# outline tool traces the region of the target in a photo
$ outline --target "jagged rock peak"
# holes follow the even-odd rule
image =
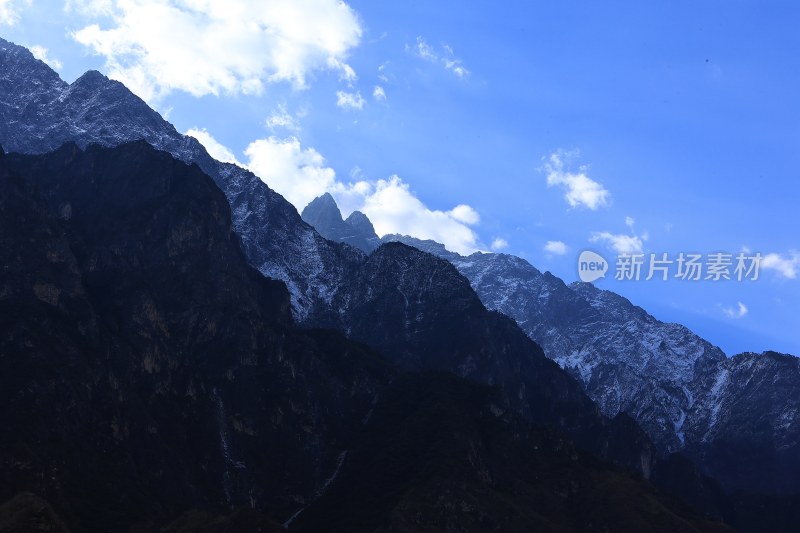
[[[344,224],[341,213],[332,195],[327,192],[313,200],[303,209],[301,216],[306,222],[314,226],[323,225],[326,227],[336,224]]]
[[[323,204],[327,206],[335,207],[338,211],[338,206],[334,198],[329,192],[325,192],[314,200],[312,200],[312,203],[316,201]]]
[[[363,233],[377,236],[373,225],[369,218],[365,214],[360,211],[353,211],[345,220],[345,222]]]
[[[348,217],[347,221],[343,220],[341,213],[332,195],[327,192],[313,200],[303,209],[301,216],[304,221],[315,228],[322,236],[329,240],[348,244],[365,252],[370,253],[377,248],[380,242],[369,219],[363,213],[355,212]]]
[[[87,83],[92,82],[96,83],[109,81],[109,78],[104,75],[100,72],[96,70],[92,69],[87,71],[76,79],[74,83]]]

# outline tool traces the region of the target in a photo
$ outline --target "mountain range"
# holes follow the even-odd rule
[[[723,527],[670,500],[639,477],[609,465],[576,448],[559,430],[529,420],[594,418],[593,404],[567,376],[535,350],[532,354],[551,373],[531,382],[538,390],[567,389],[561,398],[544,402],[539,417],[520,416],[502,391],[427,368],[408,373],[375,351],[332,330],[297,328],[291,316],[289,295],[284,283],[266,278],[247,264],[232,226],[226,197],[196,165],[187,165],[141,141],[112,148],[67,144],[45,155],[3,155],[0,159],[0,202],[3,275],[0,302],[0,384],[3,427],[0,438],[0,530],[11,530],[22,516],[34,516],[18,528],[29,531],[33,522],[80,531],[212,531],[329,530],[396,528],[437,524],[443,529],[527,530],[534,528],[636,527],[647,522],[658,530],[719,530]],[[358,496],[358,507],[335,503]]]
[[[449,261],[469,282],[487,309],[498,311],[514,319],[523,331],[543,349],[545,354],[575,378],[608,418],[625,412],[639,423],[663,454],[682,452],[697,461],[707,474],[721,482],[729,490],[752,490],[793,494],[800,492],[800,394],[800,358],[769,352],[762,354],[745,353],[728,358],[721,350],[680,324],[662,323],[620,295],[580,282],[568,285],[548,272],[543,273],[522,258],[504,254],[479,252],[466,257],[449,251],[440,243],[391,234],[380,239],[385,243],[400,242]],[[333,198],[328,193],[313,201],[303,212],[305,221],[315,224],[321,234],[336,239],[335,226],[342,218]],[[359,236],[360,242],[371,242],[378,237],[364,225],[365,233]]]
[[[0,530],[40,521],[55,530],[341,530],[727,530],[720,520],[747,530],[790,530],[797,513],[797,358],[769,353],[730,357],[680,326],[660,323],[619,296],[588,285],[569,285],[513,256],[484,253],[462,258],[437,244],[398,236],[378,238],[368,218],[357,211],[344,220],[331,196],[320,197],[300,214],[262,180],[239,166],[213,160],[198,141],[181,134],[121,84],[90,71],[69,85],[22,47],[0,40],[0,143],[10,155],[2,155],[3,274],[0,310],[5,334],[0,349],[3,430],[0,434]]]

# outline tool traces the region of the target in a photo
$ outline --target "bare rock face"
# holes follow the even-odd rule
[[[694,407],[687,420],[686,435],[688,452],[725,486],[739,488],[752,492],[787,494],[798,494],[800,470],[800,426],[798,420],[800,409],[800,360],[795,356],[771,352],[761,354],[743,353],[725,360],[702,376],[695,385],[698,394]]]

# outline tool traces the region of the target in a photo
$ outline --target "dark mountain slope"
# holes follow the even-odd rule
[[[747,353],[734,356],[724,361],[705,376],[698,388],[706,392],[698,399],[687,434],[688,453],[705,466],[710,474],[721,481],[725,487],[740,491],[800,495],[800,425],[796,422],[800,414],[800,357],[771,352],[761,354]]]
[[[91,147],[84,153],[72,144],[44,157],[3,157],[0,200],[3,277],[0,299],[0,421],[0,502],[31,489],[51,502],[66,521],[91,530],[114,530],[147,518],[159,520],[190,508],[221,510],[251,503],[274,517],[287,516],[321,489],[354,430],[374,403],[379,385],[388,379],[388,368],[373,354],[332,333],[296,331],[290,327],[289,297],[282,283],[266,279],[246,264],[231,230],[229,208],[223,195],[197,167],[189,167],[141,142],[111,150]]]
[[[547,355],[580,381],[587,393],[610,418],[624,411],[638,421],[664,453],[683,449],[692,410],[702,391],[695,388],[696,378],[710,371],[726,357],[722,352],[681,325],[662,323],[620,295],[582,283],[567,284],[549,272],[542,273],[524,259],[504,254],[476,254],[466,257],[447,251],[439,244],[396,235],[384,236],[385,241],[397,240],[447,259],[467,278],[487,308],[501,312],[514,319],[531,339],[541,345]]]
[[[235,166],[213,161],[196,140],[178,134],[173,127],[120,84],[91,71],[69,86],[52,74],[45,74],[47,67],[33,58],[27,50],[3,41],[0,45],[0,62],[10,66],[0,72],[6,92],[0,114],[7,123],[15,125],[0,140],[17,150],[28,152],[46,151],[64,140],[73,140],[81,147],[93,142],[112,146],[130,139],[143,138],[180,159],[195,162],[216,181],[230,202],[233,224],[248,260],[264,274],[285,281],[290,292],[293,314],[300,321],[307,321],[310,316],[335,315],[332,299],[345,277],[363,260],[364,254],[354,248],[329,242],[301,220],[294,208],[252,174]],[[25,86],[46,80],[43,100],[30,108],[36,117],[32,127],[22,109],[26,98]],[[364,220],[355,215],[351,223],[365,228]],[[433,321],[428,327],[437,329]]]
[[[557,433],[528,425],[514,414],[499,414],[497,390],[464,382],[446,374],[428,373],[405,375],[392,384],[373,414],[357,447],[348,453],[341,470],[324,496],[293,523],[301,531],[651,531],[727,531],[727,527],[702,519],[644,483],[581,452]]]
[[[266,279],[243,261],[222,194],[196,166],[190,167],[140,142],[109,149],[68,145],[47,156],[0,155],[0,236],[3,270],[0,299],[0,503],[0,523],[19,530],[88,531],[201,531],[274,530],[294,515],[308,521],[327,520],[331,509],[322,499],[332,487],[354,494],[387,481],[379,469],[365,473],[362,465],[389,458],[419,475],[396,480],[405,492],[391,509],[364,498],[387,522],[443,531],[451,524],[516,524],[528,528],[544,522],[530,494],[548,495],[563,490],[562,465],[578,462],[569,478],[584,487],[581,506],[604,523],[628,524],[628,517],[651,516],[657,531],[678,524],[701,528],[709,525],[641,480],[574,451],[568,441],[549,430],[536,430],[516,416],[502,395],[446,375],[400,376],[378,355],[332,331],[296,330],[291,324],[288,295],[282,283]],[[537,467],[518,469],[515,455],[540,449],[551,474],[540,476]],[[480,507],[485,516],[473,523],[454,502],[471,501],[483,494],[490,496]],[[345,529],[360,528],[362,517],[344,506],[330,519]],[[568,505],[540,512],[546,522],[572,524]],[[464,461],[478,434],[488,440],[477,449],[479,462]],[[501,482],[483,486],[484,460]],[[436,478],[447,482],[447,500],[436,500]],[[631,501],[626,486],[649,497]],[[409,435],[409,449],[395,432]]]
[[[726,490],[800,495],[800,358],[775,354],[742,354],[728,358],[717,348],[679,324],[662,323],[620,295],[583,283],[566,284],[548,272],[542,273],[521,258],[502,254],[475,254],[465,257],[449,252],[438,243],[397,236],[385,236],[386,242],[400,241],[447,259],[466,277],[488,309],[498,310],[515,319],[528,336],[541,344],[546,354],[577,379],[607,417],[626,412],[644,428],[663,454],[676,450],[693,458],[705,473],[718,480]]]
[[[338,314],[319,317],[319,324],[343,330],[353,339],[363,342],[380,351],[407,370],[435,369],[448,371],[476,382],[498,386],[507,403],[530,420],[559,427],[580,444],[600,455],[648,475],[653,457],[652,444],[636,425],[624,416],[611,422],[603,417],[575,380],[544,356],[541,348],[528,338],[510,318],[485,309],[465,278],[448,262],[399,243],[384,244],[347,275],[331,301]]]
[[[69,533],[67,527],[48,503],[31,493],[22,493],[0,506],[0,530],[4,533]]]

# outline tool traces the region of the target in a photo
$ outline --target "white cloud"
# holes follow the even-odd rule
[[[746,305],[741,302],[737,302],[737,308],[729,307],[723,307],[722,312],[728,317],[734,319],[738,319],[742,318],[747,315],[749,310]]]
[[[64,10],[67,12],[76,12],[83,15],[90,16],[104,15],[109,17],[113,12],[113,0],[66,0],[64,3]]]
[[[365,101],[359,92],[354,93],[350,93],[343,91],[337,91],[337,106],[346,109],[355,109],[360,110],[364,108]]]
[[[378,68],[378,79],[385,83],[389,84],[390,80],[388,75],[388,69],[389,63],[388,61],[381,64]]]
[[[192,128],[184,133],[198,140],[206,149],[211,157],[219,161],[237,164],[239,163],[232,151],[220,143],[204,128],[200,129],[196,128]]]
[[[358,78],[357,74],[351,66],[336,59],[334,59],[329,62],[329,66],[336,70],[340,71],[339,79],[346,82],[348,86],[352,87],[354,83]]]
[[[787,255],[783,255],[775,253],[766,254],[762,259],[760,263],[760,268],[766,270],[772,270],[781,276],[788,279],[795,279],[800,271],[800,252],[792,252]]]
[[[429,209],[411,192],[410,187],[397,176],[393,176],[387,180],[379,180],[366,197],[360,210],[370,218],[378,234],[399,233],[422,239],[431,239],[443,243],[450,250],[464,255],[477,251],[477,237],[470,225],[477,222],[477,213],[467,206],[460,206],[448,212]],[[467,217],[462,216],[468,211],[472,214]]]
[[[281,139],[274,136],[264,139],[256,140],[246,148],[245,154],[248,158],[247,166],[272,188],[301,210],[313,199],[325,192],[336,188],[335,170],[326,166],[326,159],[313,148],[303,148],[298,138],[292,137]]]
[[[14,26],[19,21],[20,15],[19,4],[21,3],[27,6],[31,4],[30,0],[24,0],[21,2],[13,0],[0,0],[0,25]]]
[[[433,62],[437,62],[439,58],[430,45],[419,35],[417,38],[416,52],[419,57],[426,60]]]
[[[561,151],[556,151],[546,158],[543,170],[547,173],[547,186],[562,186],[565,190],[565,198],[571,207],[583,206],[595,210],[608,205],[611,194],[601,184],[591,179],[586,173],[589,168],[582,166],[576,174],[566,169],[566,160],[574,156],[576,152],[568,153]]]
[[[298,132],[300,129],[298,119],[300,115],[294,116],[288,113],[287,109],[285,104],[282,104],[266,119],[265,124],[270,130],[283,129],[293,132]]]
[[[479,214],[471,207],[465,204],[461,204],[447,212],[453,219],[468,225],[473,225],[479,223],[480,219]]]
[[[225,93],[259,94],[266,83],[289,82],[302,89],[316,70],[337,70],[343,79],[352,81],[356,72],[345,62],[349,51],[359,44],[362,31],[357,15],[345,2],[338,0],[229,0],[222,2],[210,0],[118,0],[113,2],[77,2],[75,7],[88,17],[110,19],[111,27],[103,28],[95,22],[73,33],[73,39],[105,57],[110,77],[121,81],[145,99],[151,101],[174,90],[182,90],[196,96]]]
[[[466,77],[470,74],[469,70],[465,68],[460,60],[449,58],[443,59],[443,63],[446,69],[452,72],[460,78]]]
[[[591,242],[603,242],[612,249],[619,254],[623,254],[627,255],[643,253],[644,243],[648,238],[647,234],[640,235],[613,234],[609,232],[595,232],[591,238]]]
[[[386,99],[386,94],[384,88],[380,86],[375,86],[373,92],[373,98],[377,101],[385,101]]]
[[[351,169],[350,174],[351,179],[358,181],[362,180],[364,176],[363,170],[358,166],[356,165]]]
[[[625,221],[625,225],[632,229],[634,229],[633,228],[635,224],[635,219],[629,216],[626,216]]]
[[[547,241],[543,249],[550,254],[557,255],[566,255],[568,248],[566,244],[561,241]]]
[[[455,57],[452,47],[446,44],[442,45],[443,54],[437,53],[435,49],[425,41],[424,37],[417,36],[416,46],[412,47],[406,44],[406,49],[412,51],[420,58],[430,62],[439,64],[444,68],[460,78],[465,78],[472,73],[463,65],[463,61]]]
[[[493,240],[491,244],[491,249],[495,251],[499,251],[508,248],[509,244],[507,240],[499,237]]]
[[[462,204],[448,211],[430,209],[414,195],[409,186],[398,176],[372,182],[364,179],[360,169],[354,170],[350,177],[357,180],[346,183],[338,181],[334,170],[328,166],[324,157],[312,147],[304,148],[297,137],[282,139],[273,136],[252,142],[244,152],[248,158],[247,167],[301,211],[315,197],[327,192],[333,194],[344,216],[355,210],[363,211],[371,220],[378,234],[398,233],[422,239],[433,239],[444,244],[451,251],[468,254],[478,250],[477,236],[471,227],[479,223],[480,217],[472,207]]]
[[[35,58],[47,64],[55,70],[59,70],[64,66],[57,58],[49,56],[49,50],[43,46],[35,45],[28,48]]]
[[[447,211],[430,209],[414,195],[409,186],[396,175],[386,180],[370,181],[363,179],[363,172],[356,166],[351,172],[352,182],[344,183],[337,180],[335,171],[327,165],[325,158],[312,147],[303,147],[298,137],[280,138],[273,136],[252,142],[244,151],[248,159],[246,166],[274,190],[282,195],[300,211],[312,200],[326,192],[333,194],[344,217],[359,209],[370,218],[378,235],[397,233],[423,239],[433,239],[445,245],[449,250],[463,254],[469,254],[478,251],[478,237],[471,227],[480,222],[480,216],[471,206],[460,204]],[[236,162],[232,152],[213,138],[206,130],[192,129],[186,134],[197,138],[214,158]],[[508,244],[498,238],[492,246],[500,242]]]

